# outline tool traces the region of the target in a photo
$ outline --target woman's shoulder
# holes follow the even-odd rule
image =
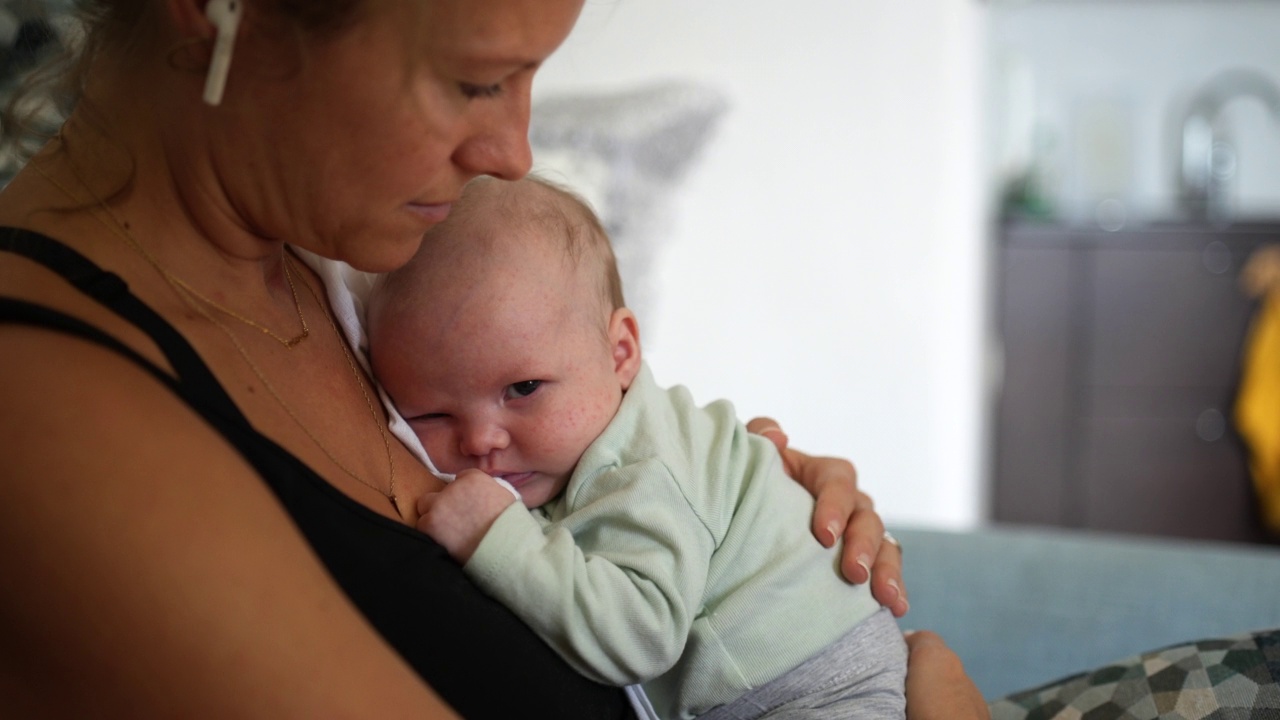
[[[41,233],[8,226],[0,226],[0,330],[14,336],[9,341],[23,343],[28,334],[14,331],[21,327],[61,325],[82,325],[111,338],[162,368],[166,363],[164,354],[149,337],[134,324],[113,311],[90,293],[103,294],[127,289],[127,284],[117,276],[100,268],[74,246]],[[31,346],[25,351],[37,354],[43,349],[39,346]]]
[[[278,707],[304,717],[306,709],[277,706],[326,699],[339,704],[356,696],[377,703],[377,692],[360,692],[347,662],[366,664],[387,681],[381,692],[398,694],[407,707],[426,698],[404,669],[351,612],[284,512],[247,463],[177,398],[130,362],[106,349],[43,330],[5,327],[0,345],[0,432],[7,444],[0,480],[0,569],[11,591],[0,607],[0,625],[23,629],[0,652],[23,662],[0,661],[9,674],[27,675],[43,667],[48,677],[23,676],[0,687],[57,685],[67,691],[31,699],[42,707],[66,709],[65,716],[92,714],[246,716],[255,707]],[[121,697],[120,688],[138,688],[141,677],[157,692]],[[303,687],[314,680],[313,691],[280,694],[280,687]]]

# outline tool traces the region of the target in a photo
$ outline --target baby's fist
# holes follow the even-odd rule
[[[478,470],[470,469],[458,473],[456,479],[438,492],[426,493],[419,498],[417,529],[438,541],[458,563],[465,564],[473,554],[491,525],[515,498],[509,491],[490,476]]]

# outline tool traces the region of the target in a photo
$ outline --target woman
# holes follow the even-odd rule
[[[100,3],[73,89],[81,98],[63,129],[0,194],[0,225],[24,230],[1,232],[0,398],[6,461],[0,489],[0,570],[9,589],[0,601],[0,705],[16,716],[373,717],[505,716],[523,710],[554,717],[618,717],[628,713],[621,692],[577,678],[502,608],[475,591],[437,547],[413,531],[416,498],[437,483],[388,433],[378,395],[336,328],[321,279],[293,256],[292,246],[372,272],[395,268],[412,256],[424,231],[442,218],[466,181],[479,174],[519,178],[531,165],[526,136],[531,76],[574,25],[582,0],[118,0]],[[874,556],[876,596],[902,614],[897,549],[878,541],[883,526],[854,486],[851,465],[785,451],[796,476],[820,498],[814,532],[827,542],[842,531],[847,539],[846,574],[862,582]],[[912,717],[957,717],[956,696],[986,712],[953,655],[928,634],[913,636]],[[205,73],[229,66],[224,85]]]

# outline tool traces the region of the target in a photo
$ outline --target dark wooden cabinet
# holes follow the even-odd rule
[[[1038,225],[1005,225],[999,245],[997,323],[1005,357],[995,432],[993,518],[1001,522],[1039,524],[1188,538],[1254,542],[1266,541],[1257,521],[1244,448],[1231,423],[1242,349],[1256,303],[1239,289],[1239,271],[1252,252],[1262,245],[1280,242],[1280,227],[1150,227],[1113,233]]]

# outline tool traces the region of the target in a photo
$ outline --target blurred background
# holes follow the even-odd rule
[[[640,309],[646,353],[661,383],[688,385],[699,399],[732,398],[743,416],[774,415],[804,450],[850,457],[890,523],[963,528],[995,523],[1026,523],[1239,541],[1265,541],[1243,435],[1234,419],[1247,328],[1260,303],[1240,286],[1240,274],[1255,252],[1280,238],[1280,60],[1280,2],[1196,0],[802,0],[790,3],[733,0],[588,0],[582,23],[541,74],[534,99],[616,93],[670,79],[696,83],[724,97],[724,113],[667,199],[670,220],[652,246],[653,301]]]

